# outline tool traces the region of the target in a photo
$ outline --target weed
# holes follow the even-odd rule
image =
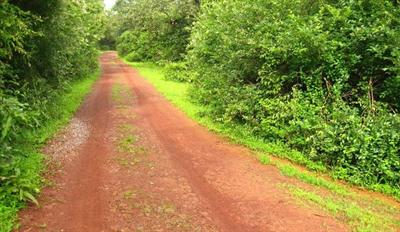
[[[131,124],[124,123],[124,124],[119,125],[118,130],[119,133],[124,135],[132,133],[136,132],[135,131],[135,127]]]
[[[137,194],[136,195],[135,191],[131,190],[126,190],[128,191],[123,192],[123,196],[125,200],[129,200],[135,198]]]
[[[133,135],[129,135],[121,139],[118,143],[118,151],[121,152],[133,154],[136,153],[137,150],[134,144],[136,143],[138,139],[136,136]]]
[[[193,226],[190,219],[187,215],[183,214],[180,214],[167,220],[167,227],[171,229],[178,228],[181,230],[186,231],[196,231],[196,228],[193,228]]]
[[[354,196],[356,194],[354,193],[353,193],[347,188],[334,183],[334,182],[329,181],[322,177],[318,177],[314,175],[311,173],[307,173],[303,171],[301,171],[291,165],[287,164],[277,164],[277,166],[282,174],[289,177],[294,177],[306,183],[317,186],[326,188],[327,189],[343,196],[350,196],[350,195]]]
[[[378,224],[383,224],[387,227],[393,228],[395,226],[399,226],[400,221],[395,216],[399,210],[395,207],[393,207],[382,201],[377,199],[371,199],[371,197],[363,196],[352,191],[348,187],[337,184],[322,177],[319,177],[312,173],[308,173],[292,166],[289,164],[282,164],[278,162],[276,165],[283,175],[295,178],[311,185],[328,190],[331,197],[326,198],[326,193],[320,193],[320,191],[312,192],[302,189],[301,187],[287,186],[291,193],[300,199],[307,200],[320,207],[328,210],[327,212],[331,213],[343,221],[349,223],[355,231],[380,231]],[[372,216],[374,220],[370,220]],[[384,230],[388,232],[392,230]]]
[[[118,82],[116,82],[112,87],[111,93],[111,97],[117,108],[123,110],[129,108],[129,104],[128,103],[134,99],[134,95],[131,92],[129,88],[125,85]],[[122,79],[122,77],[119,78]]]
[[[259,155],[259,160],[262,164],[267,165],[271,164],[271,159],[268,155],[262,154],[263,155]]]
[[[119,125],[117,129],[118,135],[120,137],[117,142],[117,149],[120,154],[114,158],[120,166],[126,167],[133,166],[138,164],[143,160],[138,156],[148,153],[144,147],[136,145],[139,139],[138,136],[134,135],[135,131],[135,127],[130,124],[124,123]]]
[[[158,205],[156,210],[159,214],[164,215],[166,215],[175,213],[177,209],[176,208],[175,204],[172,202],[167,201],[163,201],[159,206]]]
[[[153,210],[153,208],[149,203],[145,202],[140,206],[140,207],[143,214],[144,215],[147,217],[148,217],[152,214]]]
[[[141,161],[140,159],[129,156],[128,157],[126,156],[120,155],[116,157],[115,160],[120,166],[127,168],[131,166],[134,166],[140,163]]]
[[[131,124],[124,123],[120,125],[119,126],[117,130],[118,134],[121,138],[118,141],[117,147],[119,152],[124,153],[132,154],[133,155],[142,154],[146,153],[146,149],[144,147],[138,146],[136,144],[139,140],[138,136],[134,135],[135,131],[136,131],[135,127]]]
[[[168,229],[175,231],[177,230],[182,231],[193,231],[193,227],[191,222],[190,217],[183,213],[179,212],[178,207],[172,201],[164,199],[156,199],[150,194],[139,189],[126,189],[122,194],[122,199],[117,201],[114,206],[116,211],[125,212],[133,213],[134,211],[139,212],[135,215],[140,215],[148,220],[156,220],[160,225],[164,224]],[[156,229],[148,229],[153,231]]]

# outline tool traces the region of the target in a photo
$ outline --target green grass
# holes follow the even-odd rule
[[[201,110],[198,106],[189,101],[187,97],[187,93],[189,88],[189,85],[185,83],[181,83],[172,81],[168,81],[164,80],[164,72],[163,68],[154,64],[150,63],[136,63],[126,62],[139,70],[141,74],[153,84],[167,99],[180,108],[187,114],[191,117],[200,120],[205,123],[209,121],[205,118],[197,117]]]
[[[118,128],[119,135],[120,134],[124,135],[128,134],[133,133],[135,132],[135,128],[134,126],[130,124],[124,123],[125,124],[121,124]]]
[[[259,158],[258,156],[260,162],[265,165],[269,165],[272,164],[272,161],[270,156],[265,154],[259,154]]]
[[[381,231],[378,225],[383,224],[388,231],[399,229],[399,219],[398,212],[399,208],[392,206],[388,202],[375,199],[366,195],[360,194],[349,186],[343,184],[337,183],[326,176],[322,176],[318,173],[327,173],[326,168],[322,164],[313,162],[306,159],[300,152],[294,151],[288,148],[283,144],[279,144],[267,143],[253,135],[249,129],[239,125],[233,125],[218,123],[201,113],[205,111],[204,107],[193,103],[188,97],[188,92],[191,84],[164,80],[164,68],[151,63],[136,63],[124,61],[134,67],[160,92],[171,102],[183,111],[191,118],[213,131],[225,136],[233,142],[245,145],[255,151],[258,155],[260,162],[267,165],[271,164],[277,166],[283,175],[294,178],[310,186],[316,191],[314,192],[298,187],[295,191],[289,191],[294,196],[310,202],[319,207],[328,208],[328,212],[344,222],[349,224],[354,231]],[[290,162],[300,164],[315,172],[304,171],[291,164]],[[283,161],[279,159],[272,158],[270,154],[276,157],[283,158],[289,162]],[[323,201],[325,196],[328,196],[328,201]],[[371,220],[371,215],[377,216]]]
[[[53,99],[49,99],[48,108],[48,119],[40,128],[33,131],[25,131],[28,135],[26,140],[18,143],[17,145],[23,156],[15,157],[14,162],[9,166],[14,170],[15,174],[7,179],[2,179],[2,187],[0,187],[0,191],[2,195],[0,198],[0,231],[11,231],[18,226],[17,221],[17,214],[19,210],[25,206],[25,200],[36,201],[35,197],[40,191],[40,189],[44,182],[42,175],[45,170],[45,156],[39,152],[46,141],[51,138],[62,128],[67,124],[80,105],[83,99],[91,89],[91,87],[98,77],[100,73],[96,73],[86,78],[79,79],[71,83],[68,88]]]
[[[131,101],[134,99],[134,95],[126,85],[117,82],[113,84],[111,92],[111,98],[113,102],[119,110],[122,110],[127,108],[129,104],[127,102]],[[122,79],[122,77],[119,77],[119,79]]]
[[[315,186],[322,187],[335,193],[344,196],[349,196],[354,195],[348,187],[345,187],[330,181],[322,177],[319,177],[312,173],[308,173],[305,171],[301,171],[297,168],[293,167],[292,165],[288,164],[277,163],[276,165],[279,169],[281,173],[282,174],[289,177],[293,177],[305,183],[307,183]]]
[[[290,185],[286,185],[286,189],[301,202],[305,202],[318,207],[333,215],[338,219],[349,224],[353,231],[383,231],[396,231],[400,227],[399,208],[390,205],[390,203],[379,199],[375,199],[371,196],[357,193],[348,186],[339,184],[328,180],[313,173],[296,168],[289,164],[284,164],[277,162],[275,164],[283,175],[295,178],[314,187],[312,191],[303,187]]]
[[[302,201],[307,204],[314,204],[323,210],[335,216],[338,220],[347,222],[352,231],[363,232],[368,232],[383,231],[388,232],[393,231],[398,231],[399,225],[399,219],[392,215],[385,213],[375,211],[375,208],[371,207],[361,207],[357,201],[349,201],[343,198],[339,198],[334,196],[322,196],[316,192],[306,191],[298,187],[288,186],[289,190]]]
[[[136,150],[135,144],[137,141],[137,137],[133,135],[126,135],[125,137],[121,139],[118,143],[118,148],[119,152],[131,153],[135,153],[137,149]]]

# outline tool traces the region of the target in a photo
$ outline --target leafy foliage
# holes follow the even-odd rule
[[[114,12],[110,11],[107,11],[106,10],[104,20],[105,18],[104,33],[99,41],[101,50],[116,50],[116,40],[117,36],[118,24],[117,17],[114,16]]]
[[[97,69],[97,43],[100,37],[104,18],[102,4],[97,0],[75,0],[71,1],[59,0],[38,1],[11,0],[0,2],[0,130],[0,216],[1,220],[0,231],[11,231],[12,214],[23,205],[24,200],[36,201],[34,196],[39,190],[41,179],[39,173],[42,168],[42,158],[35,150],[37,144],[44,142],[41,138],[34,137],[35,133],[60,115],[54,112],[53,102],[68,89],[70,83],[76,79],[85,77]]]
[[[171,0],[119,0],[113,9],[114,13],[113,18],[119,23],[117,26],[117,50],[121,56],[127,56],[128,61],[144,61],[149,60],[158,61],[162,60],[173,61],[181,60],[186,48],[190,34],[188,28],[192,23],[196,14],[198,7],[195,1],[190,0],[175,1]]]
[[[400,7],[393,1],[384,0],[372,1],[368,0],[348,1],[274,0],[268,1],[256,0],[234,1],[223,0],[208,2],[202,5],[202,11],[192,31],[188,57],[189,70],[194,72],[194,86],[190,95],[197,101],[208,106],[208,113],[218,121],[245,125],[254,134],[263,138],[266,142],[283,143],[293,149],[301,152],[310,160],[323,163],[333,171],[335,177],[376,189],[390,187],[395,189],[400,187],[400,127],[398,86],[400,75],[400,30]]]
[[[180,82],[192,82],[192,76],[193,74],[189,71],[188,66],[188,64],[184,62],[180,62],[178,63],[169,63],[165,65],[165,78],[168,80]]]

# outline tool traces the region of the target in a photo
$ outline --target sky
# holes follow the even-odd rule
[[[114,4],[115,4],[116,0],[104,0],[105,5],[106,9],[111,9]]]

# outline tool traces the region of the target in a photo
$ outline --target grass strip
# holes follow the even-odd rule
[[[397,231],[400,222],[393,215],[383,214],[380,212],[376,212],[370,208],[362,207],[355,201],[349,201],[343,198],[331,196],[322,196],[315,192],[307,191],[298,187],[292,186],[287,186],[290,192],[301,201],[307,204],[312,204],[333,215],[340,221],[347,222],[353,231],[362,232],[377,232],[381,231],[392,232]]]

